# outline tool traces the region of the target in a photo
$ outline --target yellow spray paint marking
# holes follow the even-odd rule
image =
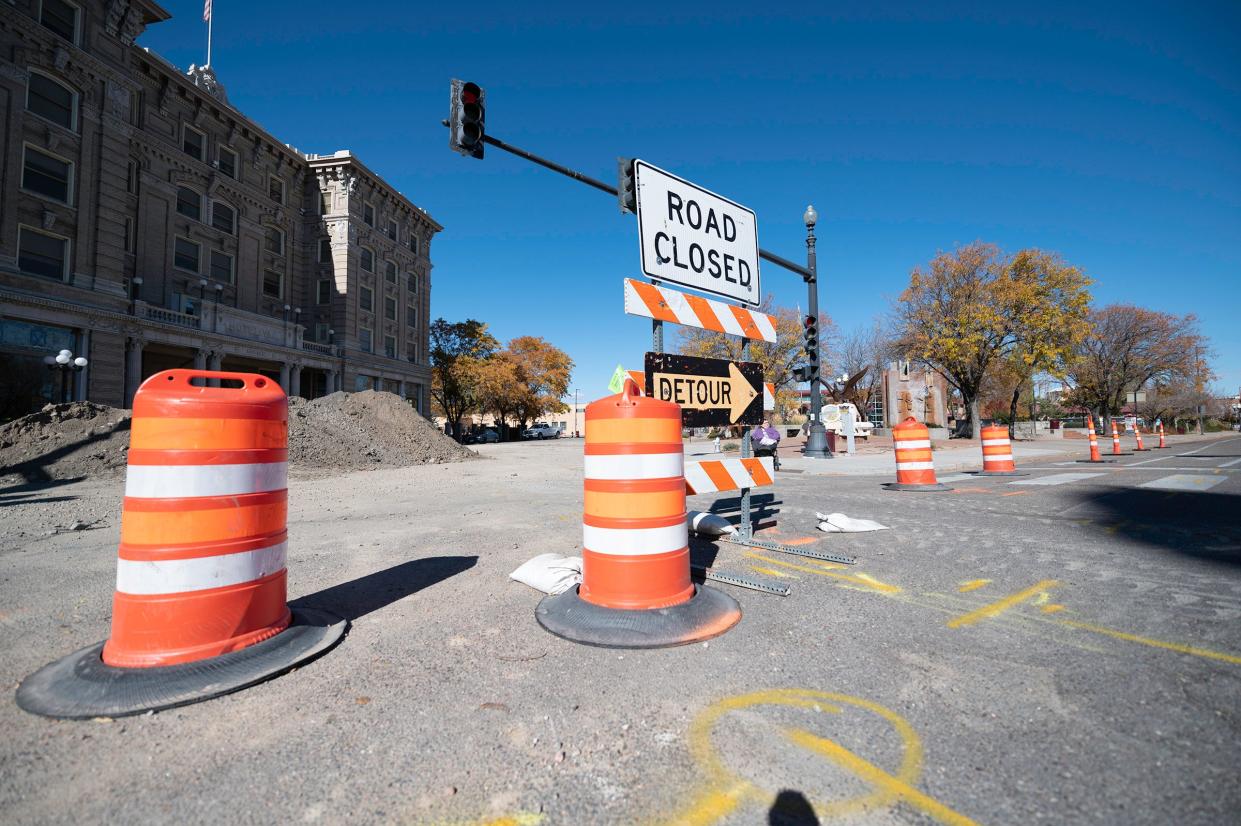
[[[1060,612],[1065,610],[1065,606],[1058,604],[1046,604],[1041,606],[1040,610],[1044,613],[1051,614]]]
[[[996,617],[1013,607],[1035,596],[1040,592],[1058,586],[1059,582],[1055,580],[1043,580],[1028,588],[1022,590],[970,612],[953,618],[946,624],[950,628],[957,628],[971,625],[983,619]]]
[[[734,775],[725,767],[712,742],[712,735],[722,719],[731,712],[748,711],[757,706],[786,706],[837,715],[860,711],[877,715],[889,724],[902,742],[903,750],[899,766],[893,774],[882,769],[833,741],[799,729],[786,729],[785,734],[793,744],[825,758],[874,788],[869,793],[846,799],[827,802],[811,802],[819,818],[839,817],[883,808],[902,802],[951,826],[966,826],[973,821],[914,788],[921,771],[922,747],[919,738],[905,719],[891,710],[870,701],[846,695],[798,689],[776,689],[728,698],[712,705],[696,718],[689,732],[691,754],[709,777],[706,789],[669,823],[707,826],[746,805],[769,807],[776,801],[776,793]]]
[[[1050,594],[1044,591],[1038,594],[1033,604],[1037,606],[1045,605],[1050,602]]]
[[[780,567],[836,579],[851,583],[872,591],[887,594],[901,593],[902,589],[898,586],[887,584],[865,574],[852,575],[839,573],[815,567],[805,566],[774,559],[752,552],[747,552],[746,556],[753,559],[757,559]]]
[[[791,741],[804,748],[831,759],[839,765],[877,788],[885,790],[903,802],[949,826],[978,826],[975,821],[955,811],[829,739],[821,738],[807,732],[795,730],[786,730],[786,735]]]
[[[983,587],[993,581],[989,579],[977,579],[962,583],[958,590],[958,591],[963,593],[973,591]]]
[[[773,569],[762,567],[755,565],[750,565],[751,569],[759,573],[780,578],[788,578],[796,580],[798,578],[790,574]]]
[[[1104,627],[1067,619],[1058,619],[1057,623],[1073,628],[1084,630],[1135,643],[1234,664],[1241,665],[1241,656],[1223,653],[1201,648],[1139,636]]]

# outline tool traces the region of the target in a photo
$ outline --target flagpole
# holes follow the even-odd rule
[[[207,21],[208,23],[208,32],[207,55],[206,67],[210,67],[211,63],[212,36],[213,16],[213,11],[208,17]]]

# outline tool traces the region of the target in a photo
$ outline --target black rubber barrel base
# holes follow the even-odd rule
[[[1120,457],[1134,455],[1131,453],[1121,452],[1123,453],[1109,453],[1105,456],[1112,457]]]
[[[536,609],[536,618],[540,625],[552,634],[570,641],[599,647],[637,649],[671,647],[702,641],[721,635],[741,620],[741,607],[732,597],[715,590],[699,585],[690,600],[668,608],[637,610],[614,609],[591,604],[580,598],[577,586],[559,595],[550,595],[541,600]]]
[[[17,704],[28,712],[58,719],[88,719],[98,717],[121,717],[192,704],[237,691],[279,675],[328,651],[341,639],[347,628],[347,620],[320,609],[294,610],[290,626],[275,636],[240,650],[199,661],[160,667],[120,668],[106,665],[101,659],[102,641],[41,668],[19,685],[16,696]]]
[[[1018,471],[966,471],[964,472],[974,476],[989,477],[993,477],[1006,476],[1010,477],[1019,476],[1029,476],[1027,472]]]
[[[1111,463],[1115,460],[1108,458],[1103,458],[1099,460],[1086,459],[1076,460],[1079,463],[1097,464],[1104,463]]]
[[[1149,452],[1153,449],[1149,448],[1133,448],[1133,452]]]
[[[888,490],[918,492],[940,492],[953,490],[950,486],[940,483],[925,485],[894,483],[883,483],[881,486]]]

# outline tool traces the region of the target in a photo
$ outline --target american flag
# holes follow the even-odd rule
[[[208,22],[211,20],[212,12],[212,0],[205,0],[204,7],[203,18],[204,22]]]

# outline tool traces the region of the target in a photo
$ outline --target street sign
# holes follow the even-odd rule
[[[642,270],[650,278],[758,305],[761,299],[759,280],[759,252],[755,212],[640,160],[634,162]]]
[[[646,394],[657,399],[674,402],[682,406],[682,423],[688,427],[700,427],[761,424],[763,391],[762,367],[756,363],[704,358],[649,352],[645,354]]]

